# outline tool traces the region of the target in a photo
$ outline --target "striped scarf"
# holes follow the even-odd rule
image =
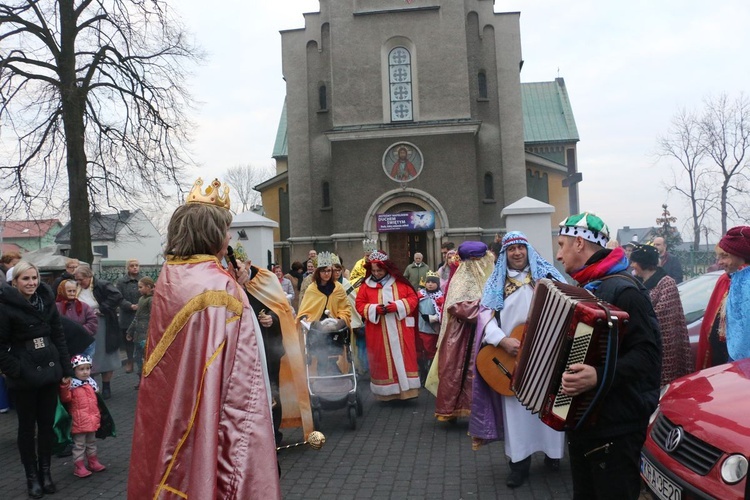
[[[571,273],[571,277],[584,288],[592,292],[596,290],[601,282],[602,277],[617,273],[628,268],[628,261],[621,246],[609,251],[604,258],[584,267],[576,272]],[[601,250],[598,254],[607,250]]]

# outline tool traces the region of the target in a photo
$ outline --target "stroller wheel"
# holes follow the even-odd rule
[[[356,428],[357,411],[356,407],[352,406],[351,405],[348,409],[349,421],[349,425],[351,430],[355,430]]]
[[[321,411],[316,409],[312,411],[313,425],[315,430],[319,431],[321,428],[320,422],[321,422]]]
[[[356,415],[360,417],[363,415],[363,404],[360,396],[357,393],[356,400]]]

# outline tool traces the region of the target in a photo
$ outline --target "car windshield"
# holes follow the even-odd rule
[[[708,302],[717,280],[721,276],[722,272],[712,272],[694,278],[688,281],[679,284],[678,289],[684,311],[687,325],[701,318],[704,314]]]

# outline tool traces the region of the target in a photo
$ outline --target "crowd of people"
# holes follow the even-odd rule
[[[201,498],[278,498],[280,494],[276,447],[281,444],[285,425],[303,427],[305,438],[314,430],[300,338],[311,323],[331,320],[345,326],[354,357],[317,361],[317,369],[345,373],[348,361],[377,401],[408,400],[418,397],[423,386],[434,395],[436,423],[466,419],[473,449],[503,440],[508,464],[506,483],[510,489],[523,485],[529,475],[532,454],[542,453],[549,473],[558,472],[567,445],[575,498],[637,498],[640,492],[639,453],[662,386],[692,371],[750,356],[746,309],[750,300],[750,226],[731,228],[715,248],[724,273],[717,283],[704,317],[697,358],[693,361],[677,286],[683,274],[660,237],[649,244],[612,245],[607,224],[591,212],[573,215],[560,222],[555,265],[543,258],[526,235],[515,230],[496,238],[490,247],[479,241],[441,245],[442,262],[434,271],[419,252],[403,272],[373,239],[363,241],[363,256],[348,271],[337,254],[310,249],[305,262],[295,261],[286,274],[278,264],[266,269],[235,259],[230,249],[229,193],[214,180],[210,197],[199,180],[169,222],[164,263],[157,280],[141,275],[138,261],[127,261],[125,275],[114,284],[98,279],[87,265],[72,258],[52,287],[41,281],[39,270],[18,255],[3,256],[0,290],[0,368],[18,415],[18,449],[32,499],[57,491],[50,472],[58,398],[72,416],[73,475],[83,478],[106,469],[97,457],[96,434],[105,416],[103,401],[111,397],[110,381],[125,352],[125,373],[134,372],[138,401],[128,488],[129,498],[159,497],[164,493]],[[566,281],[563,272],[599,300],[621,309],[630,317],[611,373],[589,363],[574,363],[561,375],[560,390],[569,398],[592,392],[599,396],[597,419],[565,432],[553,429],[525,407],[514,394],[499,393],[477,368],[477,354],[488,345],[516,358],[523,349],[522,336],[539,280]],[[0,385],[0,406],[7,405]]]

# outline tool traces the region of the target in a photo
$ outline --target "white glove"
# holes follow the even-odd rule
[[[437,314],[433,315],[429,315],[428,318],[430,323],[435,323],[439,322],[439,318]]]

